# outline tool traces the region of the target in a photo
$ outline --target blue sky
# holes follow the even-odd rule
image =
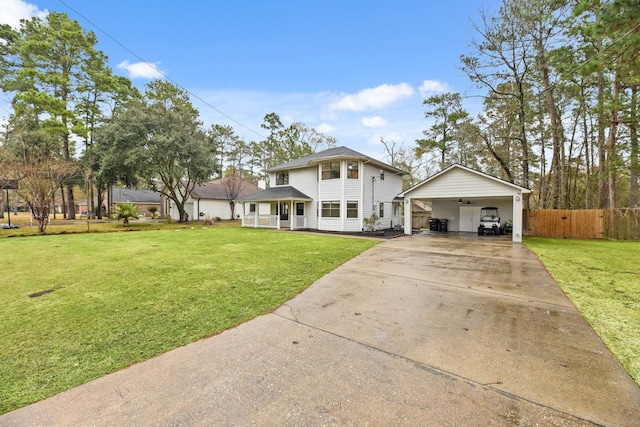
[[[337,139],[339,144],[381,159],[384,151],[379,138],[410,146],[430,124],[425,118],[422,100],[436,93],[451,91],[473,96],[477,92],[459,68],[459,55],[469,52],[469,44],[474,35],[472,22],[479,22],[479,9],[496,10],[499,0],[398,0],[248,1],[194,0],[182,2],[157,0],[0,0],[0,22],[17,25],[19,19],[54,11],[66,13],[88,30],[94,31],[100,41],[98,47],[108,56],[115,73],[127,76],[139,87],[157,77],[166,78],[195,95],[192,99],[206,127],[214,123],[232,125],[237,133],[248,142],[262,140],[266,134],[260,126],[266,113],[276,112],[285,124],[301,122]],[[472,115],[480,111],[480,100],[472,97],[465,100],[465,106]],[[0,105],[0,119],[6,119],[8,112],[5,96]]]

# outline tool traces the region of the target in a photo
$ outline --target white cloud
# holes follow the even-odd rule
[[[46,9],[43,11],[39,10],[37,6],[22,0],[0,0],[0,24],[8,24],[14,28],[19,28],[21,19],[29,19],[35,16],[43,18],[49,13]]]
[[[424,97],[430,96],[437,93],[442,93],[451,91],[451,89],[446,82],[441,82],[434,80],[424,80],[422,84],[419,89],[420,93]]]
[[[118,64],[117,68],[127,71],[129,78],[133,79],[137,78],[156,79],[162,78],[165,73],[164,71],[160,69],[160,62],[151,63],[143,62],[131,63],[126,60]]]
[[[385,126],[388,122],[387,120],[380,116],[373,116],[371,117],[366,117],[362,118],[361,123],[362,121],[363,126],[371,128],[380,127],[381,127]]]
[[[424,114],[417,98],[417,89],[412,98],[404,99],[379,114],[388,123],[383,127],[367,127],[363,125],[362,116],[374,116],[378,114],[365,114],[361,112],[329,111],[327,107],[341,97],[333,92],[305,93],[298,93],[232,90],[218,90],[190,87],[191,92],[198,94],[201,100],[193,99],[194,104],[199,110],[205,128],[209,128],[211,124],[230,125],[245,142],[264,140],[269,133],[260,126],[266,113],[274,112],[278,114],[286,127],[291,124],[290,120],[303,123],[328,136],[336,138],[338,146],[345,146],[375,158],[382,159],[385,154],[379,139],[411,145],[422,136],[422,132],[428,125],[425,121]],[[210,107],[212,106],[230,117],[226,117]]]
[[[315,128],[317,131],[326,135],[336,131],[338,129],[334,126],[329,124],[323,123],[321,124]]]
[[[397,85],[384,84],[374,88],[365,89],[355,94],[346,95],[337,101],[329,105],[329,110],[337,110],[360,111],[370,109],[381,109],[399,100],[410,96],[414,93],[414,89],[409,85],[405,83],[401,83]]]

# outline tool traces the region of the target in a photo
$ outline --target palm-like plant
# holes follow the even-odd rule
[[[129,219],[134,219],[138,217],[139,213],[137,207],[131,204],[123,203],[118,203],[116,207],[116,219],[121,220],[122,218],[124,227],[128,227]]]

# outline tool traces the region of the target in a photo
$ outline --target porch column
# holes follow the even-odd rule
[[[257,228],[258,226],[258,222],[260,207],[260,202],[258,201],[255,206],[256,206],[254,214],[254,228]]]
[[[405,196],[404,203],[404,234],[408,235],[412,234],[412,199]]]

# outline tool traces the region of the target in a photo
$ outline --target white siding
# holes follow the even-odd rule
[[[468,198],[480,196],[486,197],[499,196],[512,196],[517,190],[507,184],[496,181],[462,169],[452,169],[446,173],[431,180],[406,195],[412,198],[425,198],[429,199],[436,198]]]
[[[360,161],[358,167],[358,179],[347,179],[347,160],[340,160],[340,179],[321,180],[321,163],[308,168],[289,170],[289,184],[314,200],[305,204],[305,214],[308,228],[335,231],[362,231],[364,219],[371,216],[372,204],[373,200],[384,203],[384,218],[381,219],[379,228],[388,228],[392,227],[393,211],[392,200],[402,191],[402,177],[385,170],[385,180],[380,180],[380,169]],[[336,201],[340,203],[340,218],[321,218],[321,205],[322,201]],[[358,201],[358,218],[347,218],[347,201]],[[275,186],[275,174],[271,174],[270,178],[271,186]],[[372,188],[372,176],[376,179]],[[376,214],[379,214],[378,205],[376,205]]]
[[[194,212],[194,201],[190,196],[185,203],[184,207],[185,211],[189,216],[189,220],[197,220],[197,213]],[[172,219],[176,221],[180,221],[179,212],[174,201],[170,199],[169,204],[170,204],[169,209],[169,214]]]
[[[426,199],[432,201],[432,218],[447,218],[449,231],[477,231],[480,208],[487,206],[496,206],[499,210],[502,225],[509,219],[513,219],[513,242],[522,242],[522,194],[531,192],[516,185],[460,167],[453,168],[421,184],[404,194],[405,202],[405,207],[414,199]],[[410,234],[411,213],[405,208],[405,233]],[[471,201],[470,205],[459,205],[457,199]]]
[[[193,201],[194,209],[194,215],[199,215],[192,218],[194,219],[213,219],[217,217],[224,220],[228,220],[231,219],[231,209],[228,200],[199,199]],[[235,215],[242,214],[242,206],[237,202],[235,209]],[[200,213],[204,214],[201,216],[198,214]]]
[[[393,213],[392,201],[402,190],[402,176],[394,174],[387,170],[384,173],[384,180],[380,180],[380,168],[365,164],[363,176],[364,181],[363,198],[363,210],[365,219],[371,216],[374,213],[379,216],[379,204],[384,202],[384,217],[380,218],[379,223],[379,228],[384,229],[392,227]]]
[[[314,166],[310,168],[293,170],[289,172],[289,185],[295,188],[313,200],[310,202],[305,202],[305,215],[307,218],[307,227],[313,229],[318,229],[318,209],[317,205],[318,189],[318,176],[317,167]]]

